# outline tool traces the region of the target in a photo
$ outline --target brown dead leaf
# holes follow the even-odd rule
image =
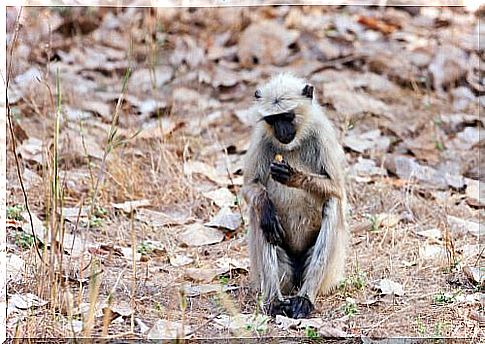
[[[269,329],[267,324],[271,318],[269,316],[262,314],[245,314],[237,313],[239,314],[229,315],[222,314],[214,319],[214,323],[220,327],[227,329],[233,333],[237,334],[244,333],[249,329],[253,329],[259,333],[264,333]]]
[[[175,48],[173,52],[170,57],[170,62],[173,66],[177,67],[185,63],[192,68],[194,68],[203,63],[205,58],[205,54],[204,49],[197,44],[196,40],[192,37],[187,35],[177,36],[175,43]]]
[[[110,104],[100,101],[89,99],[82,99],[80,104],[79,105],[80,109],[92,112],[97,114],[101,116],[104,120],[109,121],[110,121],[112,117],[111,108]]]
[[[6,264],[6,282],[9,283],[13,282],[17,282],[22,281],[25,268],[25,262],[22,258],[17,255],[13,254],[9,254],[7,255]]]
[[[160,319],[155,322],[155,323],[146,335],[148,340],[165,339],[163,340],[169,339],[173,339],[182,338],[189,334],[192,330],[190,326],[182,324],[181,322],[176,322]]]
[[[485,286],[485,276],[481,270],[480,271],[480,267],[476,267],[466,266],[464,268],[463,266],[463,271],[467,278],[473,283],[478,285],[482,287]]]
[[[416,180],[428,188],[447,189],[451,187],[458,189],[464,188],[465,183],[463,177],[448,173],[449,172],[439,171],[431,167],[421,165],[415,161],[415,159],[404,156],[392,155],[393,154],[387,156],[384,162],[384,165],[391,173],[396,174],[399,178],[407,180]]]
[[[376,287],[376,288],[380,290],[382,294],[387,295],[392,295],[403,296],[404,294],[404,290],[402,285],[389,279],[382,279]]]
[[[179,267],[188,265],[192,263],[193,263],[194,259],[181,254],[177,254],[175,255],[170,255],[169,258],[170,264],[175,267]]]
[[[379,151],[386,152],[389,147],[390,143],[390,138],[382,135],[379,129],[374,130],[359,134],[355,133],[352,131],[344,138],[343,142],[345,146],[357,152],[362,153],[369,150],[375,150]]]
[[[201,282],[210,283],[216,277],[226,272],[225,269],[198,268],[189,268],[185,270],[185,275],[193,280],[197,282]]]
[[[236,200],[237,202],[236,196],[232,193],[226,188],[220,188],[216,190],[203,193],[204,196],[210,199],[218,206],[222,208],[223,207],[231,207],[236,205]]]
[[[205,223],[206,226],[226,229],[231,230],[236,230],[241,223],[241,214],[237,212],[232,212],[229,207],[223,207],[209,222]]]
[[[224,175],[220,175],[214,167],[200,161],[195,161],[189,160],[184,163],[184,172],[187,176],[191,176],[193,174],[201,174],[208,178],[219,185],[230,185],[230,180]]]
[[[40,165],[42,165],[44,161],[43,154],[43,142],[37,138],[31,137],[22,143],[18,150],[19,153],[24,160],[34,162]]]
[[[15,294],[9,297],[8,302],[10,304],[19,309],[26,310],[26,309],[35,308],[41,307],[47,304],[48,302],[43,300],[36,295],[35,295],[31,293],[28,293],[24,294]]]
[[[184,212],[175,212],[171,213],[161,212],[142,208],[137,210],[135,217],[138,221],[144,222],[154,227],[161,227],[169,225],[173,225],[184,224],[189,218],[190,213]]]
[[[25,189],[29,190],[37,186],[41,185],[42,181],[42,179],[38,174],[31,170],[25,167],[22,177]]]
[[[390,24],[382,20],[378,19],[374,17],[365,16],[361,15],[357,20],[359,24],[361,24],[370,29],[378,31],[386,35],[390,34],[395,31],[399,28],[399,25]]]
[[[401,219],[401,216],[397,215],[398,214],[385,213],[381,213],[376,215],[375,220],[375,225],[379,227],[390,228],[397,226]]]
[[[351,166],[350,175],[357,177],[364,177],[383,176],[387,176],[387,172],[386,169],[377,166],[374,160],[363,158],[359,155],[357,163]]]
[[[194,297],[202,295],[211,294],[220,292],[224,292],[238,289],[240,287],[236,287],[218,284],[203,284],[201,285],[186,285],[183,289],[188,297]]]
[[[438,94],[443,94],[444,90],[443,87],[459,81],[458,80],[466,75],[468,68],[468,58],[465,52],[454,45],[446,44],[438,48],[434,57],[428,68],[433,78],[433,84],[434,88]]]
[[[393,119],[391,108],[383,102],[364,92],[355,90],[353,89],[352,84],[348,84],[344,81],[333,81],[335,82],[330,82],[323,85],[323,92],[326,102],[332,104],[336,111],[345,116],[352,117],[362,113],[370,113],[382,116],[385,118]]]
[[[151,202],[149,201],[151,200],[141,199],[143,200],[126,201],[122,203],[114,203],[112,204],[113,208],[124,211],[125,213],[129,213],[134,210],[141,207],[149,206]]]
[[[485,185],[482,181],[466,178],[465,177],[466,188],[465,193],[468,198],[467,201],[470,204],[476,207],[485,207],[484,199],[485,201]]]
[[[158,90],[164,85],[172,79],[173,75],[173,71],[172,67],[163,65],[161,66],[157,66],[153,68],[141,68],[134,71],[130,78],[129,84],[129,88],[132,92],[139,93],[147,92],[151,91]]]
[[[213,228],[207,227],[200,223],[195,223],[188,226],[186,230],[178,236],[178,239],[188,246],[200,246],[213,244],[221,242],[224,238],[224,234],[220,231]]]
[[[483,234],[480,229],[480,223],[473,221],[462,219],[454,216],[448,215],[447,217],[447,221],[449,225],[452,232],[455,233],[459,233],[464,234],[469,233],[476,237],[478,237]]]
[[[266,65],[270,64],[279,65],[285,64],[291,52],[288,46],[295,42],[299,35],[297,31],[289,30],[275,21],[266,20],[258,22],[252,24],[244,30],[239,40],[238,51],[239,60],[242,67],[250,67],[257,64]]]

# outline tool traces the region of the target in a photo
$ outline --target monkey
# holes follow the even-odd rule
[[[347,202],[345,188],[344,168],[346,161],[343,149],[339,143],[334,127],[319,105],[312,85],[289,73],[283,73],[275,76],[255,91],[253,111],[257,117],[244,163],[242,195],[249,208],[249,222],[248,241],[250,261],[250,274],[257,289],[263,297],[264,310],[273,317],[279,314],[294,318],[307,318],[314,310],[316,297],[332,292],[343,277],[349,236],[346,219]]]

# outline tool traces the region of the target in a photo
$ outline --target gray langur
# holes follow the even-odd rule
[[[331,292],[343,276],[349,236],[346,221],[346,199],[344,171],[345,156],[332,125],[315,99],[313,87],[300,78],[285,73],[276,76],[263,86],[256,90],[254,108],[259,118],[255,126],[248,151],[245,158],[243,196],[249,207],[250,225],[248,239],[252,278],[264,299],[266,311],[273,316],[280,314],[295,318],[308,317],[313,310],[316,297]]]

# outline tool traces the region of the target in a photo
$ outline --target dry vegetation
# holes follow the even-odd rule
[[[478,155],[483,146],[483,121],[477,114],[484,102],[483,63],[484,51],[477,48],[478,13],[459,8],[325,7],[271,6],[254,8],[24,8],[7,8],[9,135],[7,142],[7,199],[8,307],[7,332],[9,337],[63,337],[104,336],[130,338],[264,336],[370,336],[465,337],[478,341],[483,334],[483,276],[478,224],[484,214],[479,192],[483,178]],[[250,289],[247,265],[245,204],[237,202],[242,178],[242,157],[247,147],[252,119],[249,109],[255,86],[277,71],[290,71],[313,82],[320,100],[339,131],[348,159],[352,238],[345,282],[332,296],[320,298],[312,321],[290,321],[284,318],[268,319],[260,314],[256,295]]]

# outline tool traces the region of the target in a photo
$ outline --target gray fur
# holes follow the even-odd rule
[[[297,130],[296,137],[290,144],[284,145],[274,138],[270,126],[263,121],[257,121],[245,160],[243,195],[250,208],[250,229],[248,239],[251,263],[251,274],[256,285],[267,299],[281,298],[293,290],[291,283],[292,269],[284,249],[266,243],[259,225],[258,195],[265,191],[274,204],[281,224],[285,232],[288,246],[295,252],[302,255],[309,254],[304,274],[303,283],[297,294],[301,296],[307,295],[313,303],[318,294],[329,293],[343,275],[348,236],[345,215],[346,202],[343,169],[345,157],[332,125],[325,115],[315,99],[310,99],[300,94],[306,82],[287,74],[283,74],[276,77],[260,89],[262,96],[255,105],[258,113],[263,116],[283,111],[293,110],[296,115],[295,121]],[[310,176],[315,183],[330,183],[340,190],[341,198],[333,197],[309,190],[283,185],[273,180],[269,174],[269,167],[276,154],[281,154],[289,165]],[[275,104],[272,98],[281,100]],[[309,247],[309,243],[314,243],[314,247]]]

